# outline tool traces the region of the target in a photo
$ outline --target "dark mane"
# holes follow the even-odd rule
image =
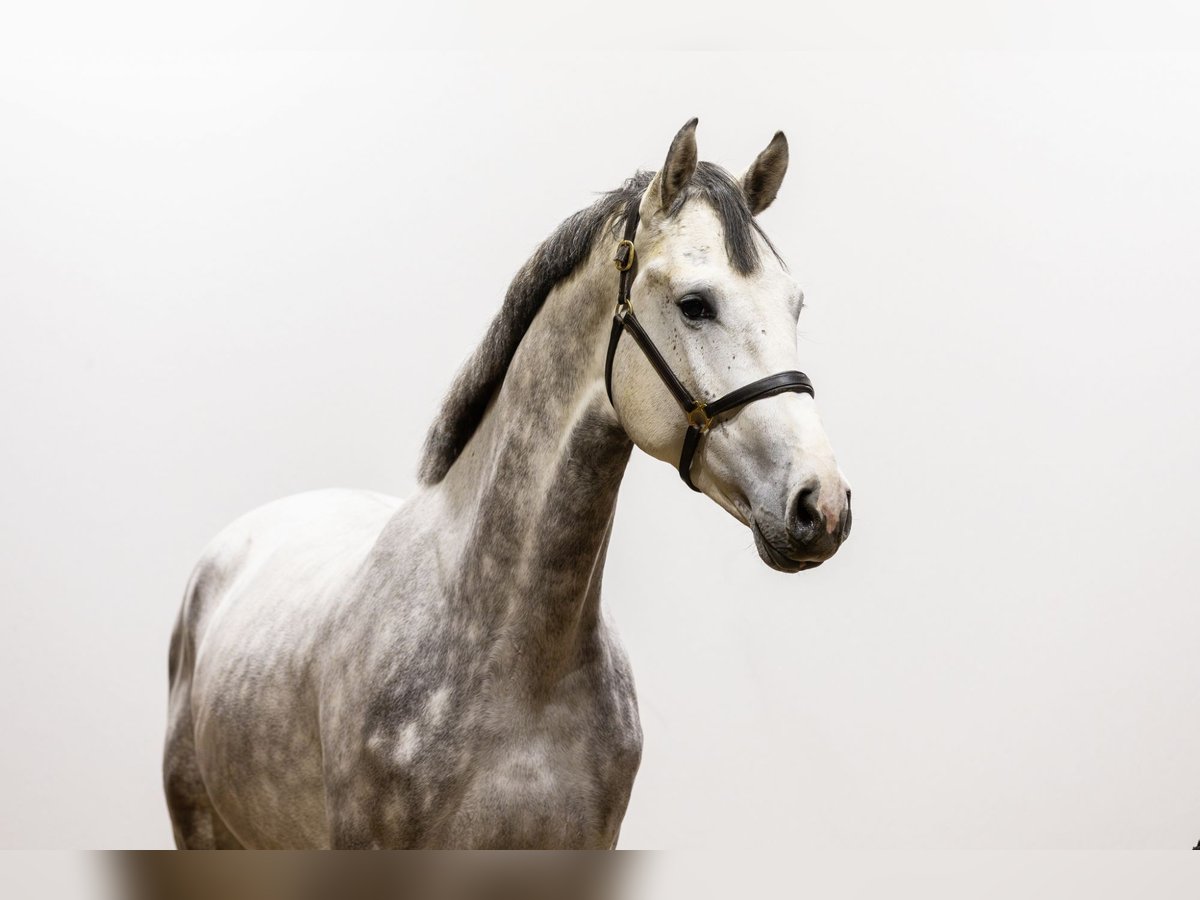
[[[441,481],[475,432],[495,391],[499,388],[520,341],[554,285],[570,276],[588,256],[603,226],[617,217],[631,199],[641,196],[655,173],[640,171],[620,187],[602,195],[597,202],[569,217],[543,242],[513,278],[500,309],[481,343],[459,372],[425,440],[419,470],[420,483],[430,485]],[[760,263],[756,233],[774,254],[775,250],[752,216],[739,183],[723,169],[711,163],[699,162],[693,177],[668,210],[667,218],[675,217],[691,197],[700,197],[714,209],[722,226],[727,253],[733,268],[744,275],[754,272]]]

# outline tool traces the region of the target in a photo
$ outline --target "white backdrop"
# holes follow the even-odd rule
[[[801,352],[855,500],[855,534],[834,560],[815,572],[784,577],[761,564],[748,533],[662,465],[635,454],[622,493],[604,586],[636,672],[647,743],[622,838],[623,847],[1183,848],[1200,839],[1200,616],[1195,575],[1200,299],[1200,62],[1171,54],[920,52],[905,54],[262,53],[11,58],[0,64],[0,416],[0,576],[5,614],[0,636],[0,847],[157,847],[171,842],[158,779],[169,631],[191,563],[212,533],[245,510],[286,493],[333,485],[411,493],[418,447],[444,388],[495,312],[511,275],[557,222],[640,167],[657,167],[678,125],[698,114],[701,156],[740,171],[781,127],[792,139],[792,172],[763,222],[807,292]],[[685,559],[697,549],[716,564],[699,585]]]

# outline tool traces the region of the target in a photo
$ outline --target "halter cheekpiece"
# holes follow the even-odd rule
[[[617,304],[607,352],[605,371],[606,391],[612,404],[612,370],[614,358],[622,333],[628,331],[680,406],[685,416],[687,428],[678,467],[681,478],[693,491],[698,491],[690,476],[690,470],[701,439],[715,425],[718,418],[755,401],[786,392],[804,393],[815,396],[811,381],[803,372],[787,371],[768,376],[736,389],[710,402],[696,400],[676,375],[635,316],[630,301],[630,294],[637,262],[634,240],[638,226],[641,194],[629,200],[626,212],[624,237],[618,244],[614,261],[620,274]]]

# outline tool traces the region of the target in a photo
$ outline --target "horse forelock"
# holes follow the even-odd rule
[[[595,203],[564,220],[517,272],[506,293],[504,302],[481,342],[458,373],[426,437],[419,467],[419,481],[427,486],[441,482],[481,423],[490,401],[502,383],[512,359],[531,322],[556,284],[569,277],[590,254],[601,230],[608,224],[611,238],[617,238],[626,205],[643,194],[655,173],[641,170],[618,188],[603,194]],[[738,181],[721,167],[701,161],[686,188],[675,199],[665,217],[674,219],[691,198],[701,198],[715,210],[721,223],[727,255],[734,269],[744,275],[754,273],[761,265],[759,239],[778,259],[778,253],[756,222]]]

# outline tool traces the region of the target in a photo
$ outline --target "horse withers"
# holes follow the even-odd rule
[[[289,497],[253,511],[226,528],[206,549],[191,577],[171,641],[169,718],[163,778],[177,845],[189,848],[452,847],[613,848],[640,761],[642,739],[631,669],[601,610],[601,581],[617,496],[632,445],[677,467],[685,480],[750,528],[764,563],[790,573],[830,558],[850,531],[850,494],[820,422],[808,378],[797,370],[796,324],[804,298],[754,218],[775,199],[788,164],[787,142],[780,132],[739,179],[697,157],[694,119],[677,134],[659,173],[641,173],[561,224],[519,270],[485,338],[455,379],[423,448],[419,490],[407,502],[370,492],[324,491]]]

